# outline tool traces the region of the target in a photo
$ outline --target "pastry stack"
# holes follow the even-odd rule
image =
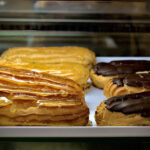
[[[89,71],[96,63],[96,58],[94,52],[86,48],[73,46],[71,47],[67,46],[69,47],[25,47],[11,48],[6,51],[2,54],[2,57],[1,62],[2,60],[5,65],[5,61],[8,66],[17,66],[17,68],[21,68],[43,72],[49,73],[53,75],[59,76],[71,79],[78,83],[83,88],[87,88],[89,84],[88,85],[87,81],[89,77]]]
[[[0,125],[13,126],[11,125],[40,126],[87,126],[89,119],[89,109],[85,103],[84,94],[83,88],[86,88],[90,69],[96,62],[95,54],[87,48],[77,47],[41,47],[43,48],[35,47],[19,47],[17,48],[12,48],[8,50],[3,53],[0,62],[0,94],[1,92],[0,101]]]
[[[94,85],[99,88],[103,88],[104,89],[104,93],[108,98],[109,99],[103,101],[97,108],[96,112],[95,113],[95,118],[98,125],[103,126],[146,126],[150,125],[150,72],[149,74],[150,66],[150,61],[138,60],[124,60],[122,61],[114,61],[107,63],[103,62],[99,63],[92,69],[90,74],[93,84]]]

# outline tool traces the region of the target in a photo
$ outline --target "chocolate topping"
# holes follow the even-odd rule
[[[140,93],[127,95],[118,96],[110,98],[109,99],[105,101],[106,107],[107,109],[113,112],[121,112],[125,114],[139,113],[142,115],[140,116],[146,117],[150,117],[150,92],[144,92]]]
[[[99,75],[108,76],[112,75],[125,74],[132,74],[136,72],[141,71],[150,70],[150,61],[142,60],[122,60],[120,61],[112,61],[109,63],[102,62],[97,64],[94,68],[96,74]]]
[[[117,84],[117,86],[122,86],[126,85],[130,86],[139,87],[150,88],[150,73],[139,73],[141,74],[136,74],[120,75],[119,77],[115,78],[112,80],[114,84]]]

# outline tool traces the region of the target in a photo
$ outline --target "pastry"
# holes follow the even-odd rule
[[[7,61],[21,63],[41,63],[45,64],[70,63],[75,63],[80,64],[86,67],[91,68],[96,62],[96,58],[94,52],[86,48],[82,47],[68,46],[65,47],[23,47],[11,48],[6,51],[2,54],[2,59],[6,59]]]
[[[97,123],[97,125],[102,126],[149,126],[150,124],[150,92],[142,92],[142,93],[126,95],[118,96],[109,98],[108,100],[102,102],[97,108],[97,110],[95,114],[95,118]]]
[[[142,60],[121,60],[117,61],[112,61],[108,63],[103,62],[96,64],[96,66],[92,69],[90,73],[90,77],[94,85],[99,88],[104,88],[104,87],[109,80],[115,77],[116,77],[121,74],[131,74],[142,71],[150,70],[150,61]]]
[[[102,89],[103,89],[105,85],[106,85],[108,81],[114,77],[116,76],[107,76],[97,75],[94,70],[93,68],[90,72],[90,79],[92,80],[92,84],[96,87]]]
[[[138,74],[131,74],[123,75],[119,75],[119,77],[111,79],[108,81],[104,88],[104,95],[106,95],[108,97],[123,95],[135,93],[138,93],[146,91],[150,91],[150,73],[140,73]]]
[[[0,125],[3,126],[84,126],[88,124],[89,110],[85,102],[83,90],[81,88],[77,83],[72,80],[61,77],[59,77],[45,73],[40,73],[23,69],[18,69],[4,66],[0,65]]]
[[[10,67],[12,66],[19,69],[24,69],[36,71],[41,72],[48,73],[54,75],[71,79],[78,83],[82,88],[86,89],[89,85],[88,81],[87,83],[89,76],[89,69],[86,68],[82,65],[73,63],[71,64],[66,63],[60,64],[48,64],[32,63],[28,64],[24,63],[17,63],[9,62],[4,60],[0,60],[0,64],[3,65]]]

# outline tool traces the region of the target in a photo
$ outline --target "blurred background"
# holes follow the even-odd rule
[[[28,46],[59,46],[74,45],[87,47],[91,49],[96,52],[97,56],[150,56],[150,49],[149,51],[150,43],[150,2],[146,1],[116,1],[50,1],[28,0],[0,0],[0,54],[9,47]]]

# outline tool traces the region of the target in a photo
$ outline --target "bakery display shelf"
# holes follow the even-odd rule
[[[94,117],[95,112],[96,108],[100,103],[102,101],[107,98],[103,95],[103,91],[92,86],[91,86],[85,96],[85,98],[86,102],[90,109],[90,118],[89,116],[90,121],[92,121],[93,126],[79,127],[54,127],[32,126],[11,126],[13,127],[7,126],[1,126],[0,129],[0,138],[9,137],[60,137],[58,138],[66,137],[70,137],[74,138],[81,137],[87,138],[108,137],[150,137],[150,127],[148,126],[112,126],[114,127],[108,126],[102,126],[100,127],[96,126],[96,123]],[[97,57],[97,62],[105,61],[106,62],[113,60],[130,59],[138,60],[142,59],[146,60],[150,60],[150,57]]]

